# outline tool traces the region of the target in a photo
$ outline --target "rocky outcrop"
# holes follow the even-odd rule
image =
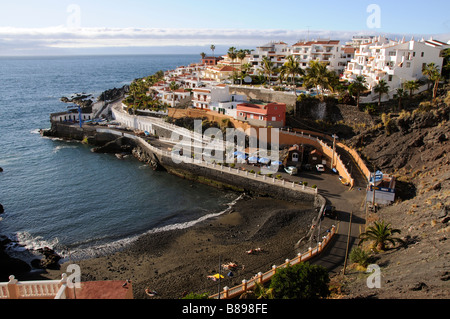
[[[6,246],[12,241],[5,236],[0,235],[0,282],[7,282],[10,275],[16,275],[28,273],[32,268],[24,261],[9,256],[6,251]]]
[[[54,250],[49,248],[50,247],[45,247],[37,250],[37,251],[43,255],[43,258],[39,260],[40,259],[36,259],[31,262],[31,263],[34,268],[39,268],[48,269],[59,270],[60,266],[59,262],[61,258]]]
[[[129,92],[129,85],[125,85],[121,88],[115,88],[102,92],[100,96],[98,97],[98,101],[111,101],[124,97],[125,94]]]
[[[91,107],[93,103],[93,98],[91,94],[83,94],[85,93],[80,94],[79,93],[74,96],[70,98],[66,97],[61,97],[61,101],[65,103],[73,103],[80,106],[87,111],[86,109]]]
[[[120,137],[104,145],[93,149],[92,151],[98,153],[110,153],[114,154],[118,153],[122,154],[123,153],[131,153],[133,148],[134,143],[128,138],[124,137]]]

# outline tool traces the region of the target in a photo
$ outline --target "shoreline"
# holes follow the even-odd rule
[[[81,281],[116,280],[132,280],[134,299],[178,299],[191,292],[212,294],[217,292],[218,283],[206,278],[218,272],[219,264],[235,263],[239,266],[234,270],[232,277],[227,276],[228,270],[222,271],[221,287],[226,286],[232,287],[241,283],[243,279],[249,279],[257,273],[269,270],[274,264],[278,265],[284,262],[286,258],[293,258],[297,253],[295,245],[308,231],[317,213],[314,207],[299,203],[283,201],[265,197],[252,197],[246,196],[236,202],[231,209],[218,216],[207,219],[187,228],[145,234],[119,251],[101,256],[81,260],[76,262],[81,267]],[[47,270],[37,275],[40,279],[60,279],[70,262],[63,263],[60,270]],[[157,291],[157,296],[149,297],[145,292],[146,287]],[[248,255],[247,250],[260,248],[261,252]]]

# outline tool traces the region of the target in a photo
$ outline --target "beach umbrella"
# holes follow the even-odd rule
[[[237,157],[237,159],[241,159],[245,160],[247,157],[245,154],[239,154]]]

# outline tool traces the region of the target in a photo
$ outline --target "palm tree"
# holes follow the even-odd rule
[[[359,109],[360,93],[367,89],[366,84],[366,80],[364,76],[357,76],[355,81],[349,85],[349,90],[350,94],[357,97],[357,106]]]
[[[205,59],[206,55],[204,52],[201,52],[200,54],[202,58],[202,60]]]
[[[378,250],[382,251],[386,249],[386,245],[388,242],[394,245],[396,242],[404,244],[403,240],[399,238],[392,237],[392,235],[396,233],[400,234],[402,232],[398,229],[391,228],[391,224],[387,224],[383,221],[380,222],[374,222],[374,226],[368,227],[368,230],[366,232],[359,234],[360,241],[358,245],[360,245],[364,242],[369,240],[374,242],[374,247],[375,245]]]
[[[278,78],[280,85],[280,87],[285,80],[286,80],[287,76],[287,69],[285,65],[283,65],[275,70],[275,74],[276,73],[278,74]]]
[[[433,101],[436,99],[438,87],[439,86],[439,82],[441,79],[441,74],[439,70],[440,69],[436,69],[433,73],[430,78],[434,83],[433,93],[432,97]]]
[[[324,90],[326,89],[333,90],[333,85],[335,81],[335,73],[327,69],[327,64],[321,62],[317,60],[309,61],[309,66],[306,71],[305,77],[304,78],[304,82],[307,87],[311,87],[320,88],[321,92],[320,99],[323,100],[324,98]]]
[[[428,89],[429,91],[430,87],[431,82],[434,82],[432,78],[435,76],[436,72],[439,72],[437,67],[434,62],[427,64],[422,70],[422,74],[428,77]]]
[[[305,74],[304,70],[300,67],[300,63],[298,61],[293,55],[289,55],[286,59],[286,61],[284,65],[286,74],[291,76],[291,80],[293,85],[295,84],[295,77],[298,75],[303,75]]]
[[[240,61],[241,65],[240,63],[240,67],[241,75],[242,75],[242,67],[242,63],[245,58],[247,54],[247,51],[242,49],[237,52],[237,57]],[[240,84],[242,85],[242,76],[241,76],[240,82],[241,82]]]
[[[264,56],[262,60],[262,66],[264,74],[267,75],[267,78],[269,82],[269,87],[270,85],[270,80],[272,73],[274,70],[274,65],[273,63],[268,57]]]
[[[233,63],[234,61],[237,57],[237,52],[235,47],[230,47],[227,54],[230,59],[231,59]]]
[[[395,95],[394,93],[394,98],[397,99],[398,103],[398,110],[401,110],[402,108],[402,103],[403,99],[407,97],[407,95],[406,91],[402,88],[397,88],[396,91]]]
[[[376,86],[374,88],[374,92],[379,94],[378,101],[378,107],[382,106],[381,105],[381,99],[383,94],[388,94],[389,90],[389,87],[385,80],[380,80]]]
[[[419,85],[418,81],[412,80],[405,82],[405,88],[409,90],[410,96],[411,99],[413,95],[413,92],[419,89]]]
[[[179,89],[180,86],[174,81],[172,81],[169,86],[170,89],[172,93],[172,107],[175,107],[175,91]]]
[[[213,54],[213,58],[214,57],[215,45],[211,45],[210,48]]]

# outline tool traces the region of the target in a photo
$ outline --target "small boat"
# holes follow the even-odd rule
[[[284,169],[286,172],[287,173],[292,176],[292,175],[296,175],[298,173],[298,169],[296,167],[292,166],[287,166],[289,167],[285,167]]]

